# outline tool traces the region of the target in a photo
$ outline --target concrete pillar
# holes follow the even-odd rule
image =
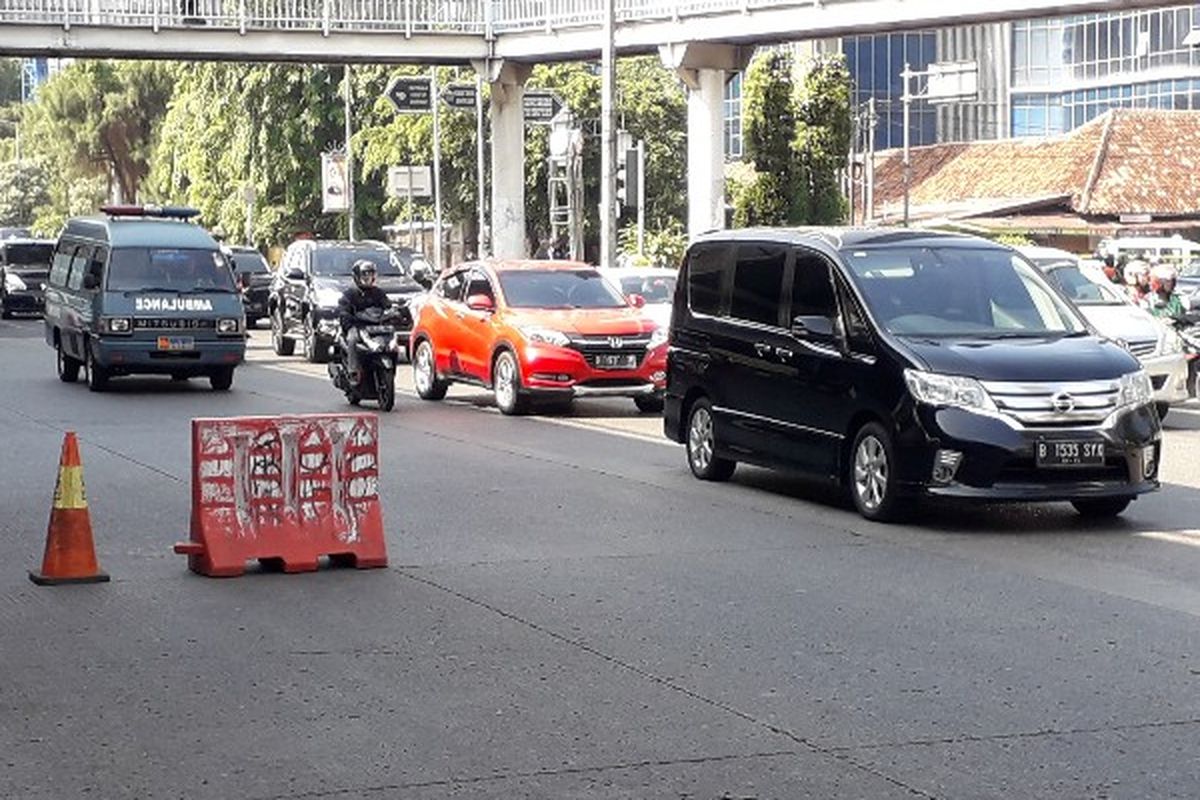
[[[494,61],[476,65],[477,70],[489,81],[491,92],[490,110],[492,185],[491,222],[492,252],[497,258],[524,258],[529,256],[526,239],[524,166],[525,156],[525,130],[523,114],[524,85],[531,71],[531,65]]]
[[[693,237],[705,231],[724,227],[725,188],[724,171],[724,87],[727,74],[744,68],[752,52],[751,48],[703,43],[664,44],[660,49],[660,56],[665,66],[676,71],[688,90],[688,187],[688,235]]]

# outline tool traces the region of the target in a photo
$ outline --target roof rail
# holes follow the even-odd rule
[[[200,211],[194,208],[178,206],[136,205],[106,205],[100,207],[100,211],[111,217],[143,217],[188,220],[192,219],[200,215]]]

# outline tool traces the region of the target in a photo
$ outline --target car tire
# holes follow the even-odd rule
[[[1080,516],[1086,519],[1110,519],[1118,516],[1127,509],[1135,497],[1129,496],[1119,496],[1117,497],[1110,497],[1074,500],[1072,504]]]
[[[229,391],[233,384],[235,367],[222,367],[213,372],[209,376],[210,387],[215,391]]]
[[[904,515],[905,508],[899,499],[895,481],[895,457],[891,437],[885,428],[877,422],[869,422],[860,428],[853,442],[847,467],[847,485],[853,502],[860,515],[869,520],[879,522],[897,521]]]
[[[379,369],[376,376],[377,384],[376,391],[379,409],[386,412],[393,411],[395,404],[395,371],[391,369]]]
[[[1160,421],[1161,422],[1166,418],[1170,410],[1170,404],[1163,402],[1154,404]]]
[[[110,377],[109,371],[104,367],[95,363],[94,357],[91,352],[90,344],[85,344],[87,381],[89,390],[93,392],[102,392],[107,389]]]
[[[706,399],[702,398],[695,401],[689,410],[686,443],[688,464],[694,476],[702,480],[718,482],[728,480],[734,473],[738,462],[716,456],[717,444],[715,434],[715,426],[711,403]]]
[[[295,340],[288,338],[284,335],[284,331],[282,313],[278,311],[271,316],[272,347],[276,355],[286,357],[294,355],[295,347]]]
[[[423,339],[418,342],[412,364],[415,388],[419,397],[424,400],[435,401],[443,399],[449,387],[449,382],[437,378],[435,352],[431,342],[427,339]]]
[[[56,345],[56,368],[59,379],[65,383],[73,383],[77,382],[79,374],[82,364],[76,359],[62,352],[61,342]]]
[[[306,359],[311,363],[327,363],[330,358],[330,345],[324,343],[311,320],[307,320],[304,331],[305,353]]]
[[[513,351],[505,349],[497,354],[493,363],[493,391],[497,407],[506,417],[524,414],[528,409],[529,399],[522,389],[519,364]]]
[[[646,413],[661,413],[664,408],[664,400],[662,396],[656,394],[654,395],[648,395],[636,396],[634,399],[635,404],[639,411]]]

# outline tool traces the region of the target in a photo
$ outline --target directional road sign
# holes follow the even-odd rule
[[[542,90],[529,90],[524,93],[523,108],[524,119],[527,123],[542,124],[548,124],[561,111],[564,106],[562,99],[552,91]]]
[[[396,78],[389,84],[386,94],[388,98],[400,113],[418,113],[430,111],[432,107],[431,86],[429,78],[425,77],[417,78]]]
[[[450,84],[445,87],[441,94],[442,101],[448,106],[452,108],[468,110],[475,110],[477,99],[476,86],[471,84]]]

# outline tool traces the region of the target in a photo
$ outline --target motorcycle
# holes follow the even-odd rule
[[[378,401],[379,409],[391,412],[395,403],[395,374],[398,357],[404,346],[394,324],[402,318],[399,309],[393,307],[388,309],[371,308],[363,310],[355,318],[355,325],[359,333],[356,344],[360,369],[358,380],[354,381],[347,364],[346,340],[342,336],[334,345],[333,359],[329,363],[328,372],[335,387],[344,393],[348,402],[356,407],[364,399]]]

